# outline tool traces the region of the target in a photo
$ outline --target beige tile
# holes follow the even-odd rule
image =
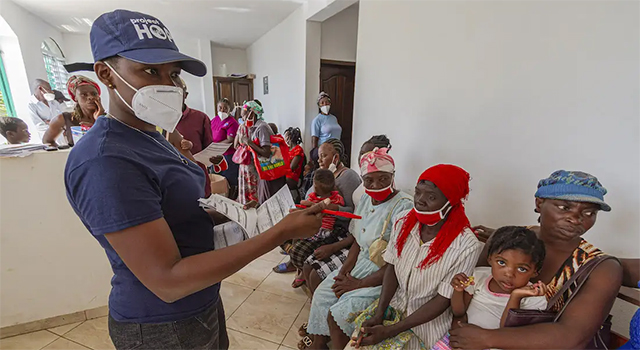
[[[281,249],[282,248],[278,247],[273,250],[260,257],[260,259],[266,260],[271,262],[278,263],[282,262],[286,257],[288,261],[288,256],[280,253]]]
[[[263,260],[259,258],[250,263],[242,269],[226,279],[225,281],[255,289],[259,286],[262,281],[272,272],[272,268],[277,264],[267,260]]]
[[[43,348],[42,350],[90,350],[90,348],[89,348],[68,340],[64,338],[59,338],[52,343]]]
[[[296,349],[297,349],[297,345],[301,338],[298,333],[299,328],[303,323],[308,322],[309,315],[310,311],[310,303],[306,302],[290,328],[282,344],[283,345]]]
[[[259,291],[255,291],[238,309],[229,319],[227,322],[228,327],[235,330],[277,343],[281,343],[305,303],[304,301],[297,300],[272,294]]]
[[[295,349],[287,347],[283,345],[282,345],[277,349],[280,350],[295,350]]]
[[[22,334],[34,332],[72,323],[84,321],[86,318],[84,310],[74,313],[52,317],[50,318],[12,326],[4,327],[0,329],[0,338],[4,338]]]
[[[275,343],[249,335],[245,334],[232,330],[228,330],[229,339],[230,343],[229,350],[274,350],[278,349],[279,345]]]
[[[4,350],[32,350],[30,349],[37,350],[41,349],[50,343],[59,338],[57,335],[47,331],[39,331],[31,333],[25,334],[13,337],[5,338],[0,340],[0,348]]]
[[[86,319],[88,320],[106,316],[108,316],[109,310],[107,305],[104,306],[95,308],[87,310],[85,310]]]
[[[234,284],[226,282],[222,282],[220,293],[222,300],[224,308],[225,313],[225,317],[228,319],[247,298],[253,291],[253,289],[247,287]]]
[[[306,301],[308,297],[302,288],[292,288],[291,285],[295,277],[295,274],[281,274],[273,272],[258,286],[257,290],[271,293],[302,301]]]
[[[48,331],[52,332],[58,335],[62,336],[70,331],[82,323],[83,322],[75,322],[77,323],[72,323],[70,324],[52,328],[48,329]]]
[[[66,338],[95,350],[114,349],[115,348],[109,336],[108,327],[108,317],[103,317],[91,320],[88,320],[65,335]]]

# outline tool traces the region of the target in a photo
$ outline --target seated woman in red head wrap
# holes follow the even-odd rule
[[[100,97],[100,89],[97,83],[87,77],[79,75],[75,75],[70,77],[67,83],[68,93],[72,100],[76,102],[75,108],[72,113],[65,112],[57,116],[52,119],[42,141],[45,144],[50,144],[54,146],[61,144],[67,144],[73,146],[73,140],[71,126],[81,126],[90,128],[98,117],[105,114],[105,111],[101,104]],[[64,132],[64,137],[60,137]]]
[[[360,333],[355,338],[356,346],[376,345],[384,340],[405,343],[404,349],[430,349],[449,330],[452,320],[452,315],[449,309],[453,288],[450,283],[454,275],[462,271],[470,274],[481,251],[481,245],[471,230],[464,208],[463,201],[469,193],[469,174],[458,166],[441,164],[427,169],[420,177],[415,188],[414,208],[406,212],[395,224],[383,259],[390,265],[385,272],[380,299],[354,320]]]

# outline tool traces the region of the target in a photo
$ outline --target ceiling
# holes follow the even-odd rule
[[[93,20],[103,13],[120,8],[147,13],[160,19],[171,31],[200,38],[206,38],[218,45],[236,48],[246,48],[258,39],[299,7],[305,0],[101,0],[12,0],[16,3],[55,27],[64,33],[88,33]]]

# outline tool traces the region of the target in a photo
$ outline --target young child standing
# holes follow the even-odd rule
[[[309,238],[300,240],[294,242],[289,251],[292,265],[297,268],[297,274],[292,285],[293,288],[298,288],[306,282],[302,276],[302,269],[305,261],[317,248],[321,246],[324,240],[330,236],[334,228],[336,218],[327,214],[322,220],[322,225],[317,234]],[[308,206],[327,200],[332,204],[342,206],[346,205],[344,199],[335,188],[335,177],[331,171],[324,169],[319,169],[315,172],[313,180],[315,192],[310,193],[306,200],[301,200],[301,205]]]
[[[6,139],[8,144],[15,144],[28,143],[30,140],[30,135],[27,124],[19,118],[11,117],[0,117],[0,134]]]
[[[487,329],[496,329],[503,326],[509,309],[545,309],[547,305],[546,294],[547,288],[545,284],[539,281],[534,284],[529,281],[538,275],[544,261],[545,255],[544,243],[538,239],[534,232],[524,227],[508,226],[497,230],[489,243],[488,254],[488,261],[491,267],[476,267],[471,278],[463,273],[456,274],[451,281],[454,292],[451,298],[451,306],[454,317],[452,328],[456,328],[460,321],[475,325]],[[448,334],[434,345],[433,350],[451,349]]]

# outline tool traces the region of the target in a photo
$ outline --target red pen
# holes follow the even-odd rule
[[[362,219],[362,217],[351,213],[338,211],[328,210],[326,209],[321,212],[328,215],[337,216],[338,216],[350,219]],[[305,209],[308,207],[301,205],[296,205],[296,207],[301,209]]]

